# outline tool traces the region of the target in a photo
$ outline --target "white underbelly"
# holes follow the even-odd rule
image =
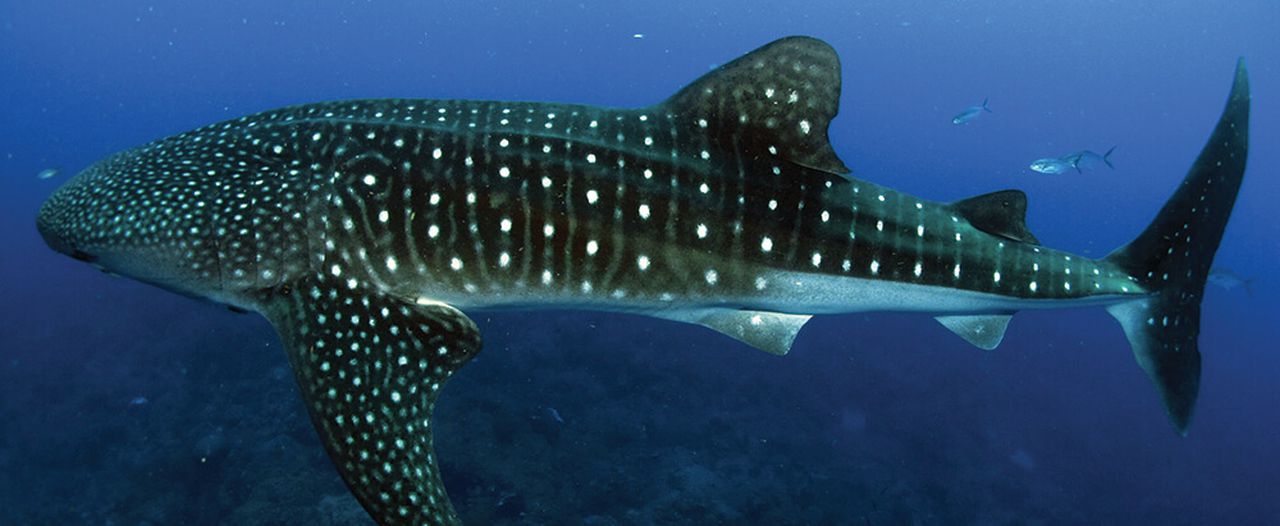
[[[778,271],[769,276],[769,285],[765,296],[752,299],[758,309],[779,312],[817,314],[884,311],[909,312],[921,312],[941,314],[1006,312],[1031,309],[1067,308],[1113,304],[1130,298],[1118,296],[1096,296],[1074,299],[1029,299],[944,287],[880,280],[874,280],[805,273]]]
[[[1133,298],[1118,296],[1097,296],[1075,299],[1026,299],[944,287],[797,272],[771,271],[766,275],[768,287],[748,293],[702,294],[663,294],[658,296],[638,294],[620,294],[608,291],[569,291],[532,287],[497,290],[456,291],[419,289],[416,300],[446,303],[465,310],[512,310],[575,309],[635,313],[668,317],[668,313],[711,308],[741,309],[796,314],[830,314],[883,311],[940,314],[997,313],[1031,309],[1067,308],[1109,305]]]

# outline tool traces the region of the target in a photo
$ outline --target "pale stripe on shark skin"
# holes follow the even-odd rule
[[[853,178],[827,142],[827,128],[837,112],[841,84],[838,58],[829,46],[811,38],[791,37],[767,45],[703,76],[665,101],[645,108],[613,109],[566,104],[448,100],[358,100],[293,106],[216,124],[113,155],[87,169],[45,202],[36,224],[51,247],[104,268],[184,293],[263,313],[280,332],[312,420],[341,475],[371,516],[381,524],[452,524],[458,521],[440,481],[431,441],[433,403],[444,381],[480,349],[479,334],[461,309],[566,307],[632,313],[699,324],[776,355],[787,354],[802,326],[815,314],[880,310],[926,312],[976,347],[995,348],[1017,310],[1103,305],[1120,321],[1143,369],[1157,386],[1176,430],[1185,433],[1199,386],[1199,298],[1243,175],[1247,150],[1248,86],[1242,62],[1218,128],[1177,192],[1145,233],[1106,259],[1090,260],[1041,246],[1025,224],[1026,196],[1012,189],[950,203],[932,202]]]

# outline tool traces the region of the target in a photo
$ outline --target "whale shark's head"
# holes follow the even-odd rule
[[[277,165],[260,150],[254,151],[195,132],[170,138],[110,156],[88,167],[55,192],[42,206],[37,217],[37,228],[50,248],[112,273],[120,274],[185,294],[238,305],[243,292],[278,285],[284,274],[279,256],[264,257],[263,245],[289,246],[303,244],[281,237],[281,232],[297,230],[281,224],[284,216],[301,216],[291,208],[292,189],[281,181]]]
[[[37,227],[47,244],[56,251],[90,263],[104,271],[127,276],[185,294],[199,296],[216,296],[223,288],[219,267],[218,242],[204,228],[212,218],[211,177],[195,177],[191,171],[157,170],[157,152],[145,148],[115,155],[90,166],[60,188],[43,204],[37,216]]]

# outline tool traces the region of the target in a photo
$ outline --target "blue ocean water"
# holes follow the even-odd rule
[[[831,129],[832,144],[857,176],[932,199],[951,200],[1005,188],[1023,188],[1032,200],[1027,223],[1044,244],[1099,258],[1140,231],[1168,197],[1203,144],[1223,105],[1236,56],[1246,56],[1254,88],[1250,168],[1215,265],[1256,280],[1251,290],[1211,288],[1205,298],[1200,342],[1205,365],[1196,418],[1186,438],[1171,432],[1154,389],[1135,365],[1119,327],[1100,309],[1021,313],[997,351],[977,351],[925,316],[881,313],[817,317],[784,359],[758,352],[699,327],[631,316],[573,312],[478,314],[486,349],[450,383],[436,413],[438,453],[451,498],[469,524],[1280,524],[1280,406],[1276,271],[1280,266],[1280,223],[1273,219],[1280,112],[1270,99],[1280,79],[1279,7],[1268,1],[1048,2],[487,2],[338,1],[110,2],[0,2],[0,391],[0,524],[370,524],[340,480],[310,426],[276,335],[264,320],[104,274],[47,249],[33,227],[36,208],[68,175],[113,152],[205,124],[287,104],[345,98],[399,97],[543,100],[626,106],[654,103],[713,67],[783,35],[804,34],[825,39],[840,53],[845,74],[841,111]],[[1033,159],[1115,146],[1114,166],[1047,176],[1026,169]],[[950,118],[986,97],[992,112],[959,127]],[[46,167],[63,172],[48,181],[35,176]]]

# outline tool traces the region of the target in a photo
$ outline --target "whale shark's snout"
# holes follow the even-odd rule
[[[194,185],[181,177],[190,174],[162,164],[167,157],[163,149],[151,147],[122,152],[90,166],[55,191],[41,206],[36,218],[37,230],[50,248],[107,272],[127,276],[188,295],[201,291],[206,297],[225,288],[218,264],[218,239],[210,239],[202,225],[210,216],[202,211],[201,200],[187,198],[192,193],[206,194],[212,192],[199,179]]]
[[[77,240],[85,237],[83,222],[77,220],[77,211],[68,198],[71,188],[79,183],[78,179],[68,183],[42,204],[36,218],[36,228],[48,246],[58,252],[86,262],[92,262],[98,258],[77,247]]]

